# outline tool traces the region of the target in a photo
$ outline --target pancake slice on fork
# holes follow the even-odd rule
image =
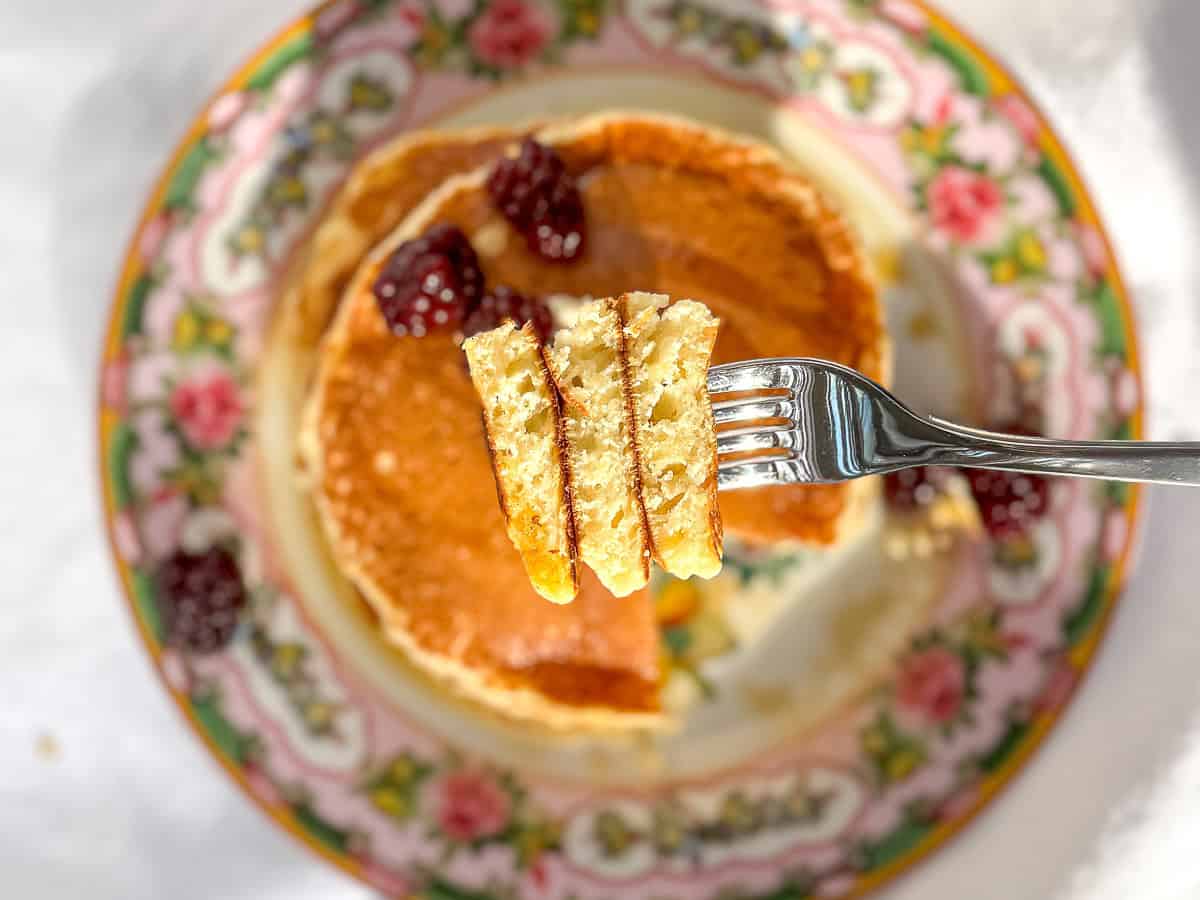
[[[559,397],[550,377],[539,341],[530,325],[518,330],[510,320],[493,330],[472,337],[464,342],[472,379],[483,402],[485,433],[496,478],[497,492],[509,537],[517,549],[535,590],[544,598],[559,604],[573,601],[579,586],[574,520],[571,510],[571,486]]]
[[[640,495],[640,475],[633,432],[632,407],[622,322],[615,301],[603,300],[585,305],[573,327],[559,331],[546,353],[555,384],[563,399],[573,508],[576,519],[580,558],[596,573],[603,585],[621,598],[646,585],[649,579],[650,550],[647,525]]]
[[[707,371],[720,323],[702,303],[684,299],[668,306],[668,297],[659,294],[633,293],[620,297],[628,352],[643,503],[646,511],[655,560],[667,572],[683,579],[694,575],[711,578],[721,571],[722,525],[717,496],[717,458],[715,429],[706,386]]]

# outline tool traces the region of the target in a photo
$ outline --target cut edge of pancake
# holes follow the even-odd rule
[[[635,412],[634,438],[640,470],[641,498],[648,522],[654,558],[663,569],[678,578],[712,578],[721,571],[723,532],[717,494],[717,452],[715,428],[705,381],[720,321],[701,303],[683,298],[672,303],[666,295],[636,292],[623,295],[618,304],[628,349],[629,388]]]
[[[560,399],[538,339],[530,325],[518,330],[510,320],[496,329],[473,336],[463,343],[475,388],[483,403],[484,429],[500,506],[509,537],[518,551],[534,589],[544,598],[558,604],[570,602],[578,593],[578,543],[572,497],[571,455],[568,451]]]
[[[554,383],[563,400],[574,512],[580,557],[609,591],[620,598],[647,585],[650,575],[649,529],[641,499],[641,485],[623,325],[615,301],[608,298],[584,305],[572,327],[558,331],[553,345],[545,349]]]
[[[578,705],[561,702],[525,685],[500,683],[483,675],[478,671],[441,654],[431,653],[419,645],[400,622],[383,624],[382,630],[388,641],[407,655],[414,665],[463,698],[483,708],[482,712],[531,725],[556,733],[584,731],[599,734],[612,734],[639,731],[660,733],[678,728],[678,720],[659,710],[649,711],[626,709],[619,710],[600,705]],[[394,610],[389,615],[396,617]]]

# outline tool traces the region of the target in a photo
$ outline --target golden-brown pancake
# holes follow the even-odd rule
[[[531,294],[612,296],[639,289],[701,299],[724,321],[715,352],[717,362],[765,356],[811,355],[842,362],[882,381],[887,371],[887,345],[880,308],[862,254],[847,226],[804,179],[769,149],[682,120],[612,114],[546,130],[538,138],[555,146],[578,181],[588,219],[588,249],[572,264],[551,264],[532,254],[493,208],[484,185],[488,166],[447,179],[371,252],[354,274],[322,344],[300,444],[316,504],[337,564],[374,605],[386,633],[421,664],[497,710],[561,725],[648,723],[659,709],[658,630],[645,593],[617,600],[589,577],[573,604],[555,607],[535,595],[504,528],[480,422],[480,409],[454,335],[396,338],[385,326],[370,288],[380,267],[397,245],[441,221],[458,225],[474,242],[488,281]],[[852,522],[862,485],[767,489],[720,496],[727,531],[753,540],[792,538],[827,544],[837,540]],[[362,212],[369,221],[351,228],[359,240],[404,205],[368,198],[388,181],[359,178],[335,208],[341,220]],[[311,281],[317,308],[337,294],[337,276]],[[461,157],[493,155],[504,141],[476,133],[477,145]],[[432,169],[423,149],[411,140],[401,156]],[[344,222],[326,224],[335,239]],[[331,243],[317,237],[314,254]]]

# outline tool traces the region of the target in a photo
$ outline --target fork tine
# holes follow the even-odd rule
[[[746,422],[765,419],[783,419],[794,420],[796,416],[796,404],[791,397],[778,397],[758,398],[752,397],[723,401],[717,401],[712,404],[714,421],[717,426],[738,422]]]
[[[786,367],[777,363],[767,364],[760,360],[747,362],[718,365],[709,369],[707,381],[709,393],[714,394],[790,387],[794,383],[793,373]]]
[[[719,455],[760,450],[771,450],[780,449],[793,450],[798,447],[798,435],[790,425],[767,426],[759,428],[745,428],[717,434],[717,449]]]
[[[792,459],[772,459],[720,464],[718,470],[718,490],[730,490],[784,484],[793,484],[798,482],[795,476],[796,461]]]

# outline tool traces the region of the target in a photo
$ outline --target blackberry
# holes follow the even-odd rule
[[[542,299],[528,297],[504,286],[497,286],[485,294],[477,308],[468,316],[464,326],[464,334],[468,337],[494,328],[510,318],[519,327],[531,322],[536,335],[544,343],[549,340],[554,324],[549,308]]]
[[[214,547],[200,554],[192,554],[180,548],[162,562],[157,572],[157,582],[167,643],[196,654],[211,654],[227,646],[235,633],[241,613],[246,604],[247,594],[237,561],[226,549]]]
[[[963,469],[978,508],[985,529],[995,540],[1025,534],[1031,525],[1046,514],[1049,504],[1049,479],[1043,476],[1016,472],[973,469]],[[1029,429],[1018,423],[1011,423],[998,429],[1003,433],[1024,436],[1034,436]]]
[[[505,157],[496,163],[486,183],[493,203],[515,229],[523,234],[530,249],[549,261],[571,261],[583,252],[586,234],[586,224],[582,200],[574,179],[567,171],[561,156],[552,148],[526,137],[522,143],[517,157]]]
[[[1023,534],[1048,511],[1049,480],[1043,476],[1007,471],[965,470],[972,494],[978,507],[985,530],[994,538],[1000,539]]]
[[[448,331],[458,328],[482,296],[484,278],[475,252],[462,230],[450,225],[435,225],[420,238],[403,243],[393,252],[374,282],[373,289],[379,308],[390,330],[396,335],[420,337],[432,331]]]

